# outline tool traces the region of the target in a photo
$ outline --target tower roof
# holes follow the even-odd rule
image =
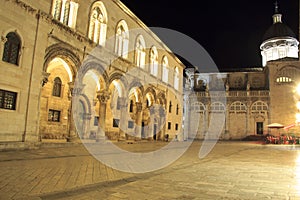
[[[294,32],[286,25],[278,22],[274,24],[270,27],[268,29],[265,33],[263,37],[263,41],[265,41],[269,39],[283,37],[291,37],[296,38],[296,36]]]
[[[274,38],[287,37],[291,37],[296,38],[296,36],[294,32],[285,24],[282,22],[281,17],[282,19],[282,14],[279,13],[279,9],[277,1],[275,3],[275,9],[273,17],[273,24],[268,28],[263,37],[263,41],[265,41]]]

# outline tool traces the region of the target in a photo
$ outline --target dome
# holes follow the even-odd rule
[[[284,23],[279,22],[272,24],[272,25],[265,33],[263,37],[263,41],[265,41],[273,38],[286,37],[291,37],[296,38],[296,36],[292,30],[286,25]]]

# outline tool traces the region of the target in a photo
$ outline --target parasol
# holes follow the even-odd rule
[[[277,129],[278,133],[279,135],[279,131],[278,131],[280,128],[284,128],[284,125],[277,123],[273,123],[266,126],[271,129]]]

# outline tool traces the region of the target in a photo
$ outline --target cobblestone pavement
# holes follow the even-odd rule
[[[180,159],[163,169],[141,174],[127,173],[114,170],[102,164],[89,154],[82,145],[78,144],[65,147],[48,148],[42,147],[37,150],[31,150],[0,152],[0,199],[56,199],[79,200],[90,199],[159,199],[163,200],[168,199],[226,199],[230,200],[241,199],[253,199],[257,200],[264,199],[300,199],[300,146],[280,145],[263,145],[250,142],[219,142],[208,156],[202,159],[197,158],[202,142],[196,141]],[[118,144],[126,149],[137,151],[149,151],[167,144],[162,142],[151,142],[147,143],[135,143],[131,144],[123,143]]]

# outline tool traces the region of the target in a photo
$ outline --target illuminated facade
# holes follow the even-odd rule
[[[298,58],[298,41],[295,35],[288,26],[282,23],[281,16],[278,12],[277,5],[273,17],[274,24],[266,31],[261,45],[262,67],[234,69],[219,72],[205,73],[196,72],[194,68],[187,68],[185,72],[187,76],[186,87],[187,92],[190,88],[196,92],[194,94],[186,92],[185,99],[189,101],[187,108],[189,115],[185,115],[185,130],[191,138],[196,136],[199,139],[204,139],[209,133],[209,128],[215,125],[218,121],[217,116],[225,116],[224,126],[221,131],[220,135],[214,136],[220,139],[241,139],[251,135],[261,135],[269,133],[267,125],[273,123],[278,123],[283,124],[286,128],[281,132],[300,135],[300,128],[298,123],[300,119],[300,94],[297,90],[300,83],[300,64]],[[190,132],[191,124],[198,123],[198,128],[196,132]],[[193,118],[196,113],[200,116],[200,121]]]
[[[169,134],[171,138],[178,134],[182,126],[182,109],[179,96],[182,96],[182,80],[184,66],[143,22],[136,17],[127,7],[118,0],[85,1],[75,0],[10,0],[2,2],[0,11],[1,37],[0,49],[2,53],[0,87],[0,142],[37,142],[45,138],[58,139],[71,138],[77,135],[86,139],[97,139],[99,132],[99,123],[104,128],[106,137],[113,140],[139,139],[162,140],[165,134]],[[71,110],[72,97],[76,94],[80,101],[79,111],[80,117],[76,132]],[[83,64],[86,69],[80,80],[82,85],[79,92],[74,92],[74,82]],[[93,64],[84,61],[96,47],[103,53]],[[134,69],[138,72],[131,80],[125,76],[127,72]],[[145,84],[145,79],[151,80],[151,84]]]

